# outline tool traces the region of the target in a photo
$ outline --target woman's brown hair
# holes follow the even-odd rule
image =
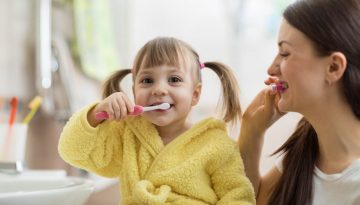
[[[360,0],[299,0],[287,7],[283,14],[286,21],[306,35],[312,42],[316,50],[320,56],[327,56],[336,51],[344,54],[347,60],[347,66],[341,82],[343,93],[355,116],[360,120],[360,25]],[[313,179],[315,164],[319,151],[319,147],[316,132],[310,123],[304,118],[300,120],[295,131],[285,143],[274,154],[279,153],[283,153],[283,169],[281,178],[275,186],[269,200],[269,204],[274,205],[298,205],[311,204],[313,195]]]
[[[169,37],[158,37],[145,44],[139,51],[134,60],[134,67],[131,69],[123,69],[116,72],[105,82],[104,87],[103,96],[104,98],[112,94],[112,93],[121,91],[120,83],[126,75],[132,73],[134,79],[140,69],[164,65],[169,65],[179,67],[184,64],[189,65],[194,72],[194,74],[198,81],[201,82],[201,69],[205,67],[209,68],[215,72],[220,79],[222,86],[222,117],[225,122],[230,122],[228,121],[236,122],[241,115],[241,111],[239,99],[239,88],[235,76],[229,67],[222,63],[218,62],[205,62],[202,64],[199,59],[199,56],[193,48],[185,42],[175,38]]]

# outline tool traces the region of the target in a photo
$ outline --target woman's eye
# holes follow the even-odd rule
[[[153,80],[149,78],[144,78],[146,79],[142,79],[140,82],[143,84],[146,84],[153,83]]]
[[[175,77],[170,77],[168,81],[172,83],[175,83],[183,81],[181,79],[181,78],[174,76]]]
[[[289,56],[291,54],[287,53],[280,53],[279,55],[284,58]]]

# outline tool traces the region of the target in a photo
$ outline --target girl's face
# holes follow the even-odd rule
[[[190,67],[181,66],[181,68],[167,65],[158,66],[149,68],[141,68],[134,79],[134,95],[136,104],[144,106],[150,106],[160,104],[165,102],[170,104],[172,106],[167,110],[158,110],[146,112],[142,115],[152,123],[158,126],[168,126],[184,124],[190,111],[192,106],[196,105],[199,99],[201,88],[201,83],[196,82]]]
[[[304,114],[305,109],[310,109],[317,106],[321,106],[325,103],[326,95],[325,89],[326,87],[326,69],[328,65],[327,57],[320,57],[314,49],[311,41],[301,32],[291,25],[285,20],[283,20],[279,32],[278,43],[279,49],[278,53],[268,71],[269,75],[277,77],[279,81],[283,81],[288,83],[289,87],[286,91],[282,93],[278,105],[280,111],[295,111]]]

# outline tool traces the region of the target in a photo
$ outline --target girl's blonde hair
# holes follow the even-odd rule
[[[104,85],[103,97],[105,98],[113,93],[122,91],[120,84],[121,80],[129,73],[133,73],[133,81],[141,68],[146,68],[167,65],[178,67],[183,66],[182,62],[186,62],[194,72],[199,82],[201,82],[201,73],[202,65],[199,59],[199,56],[191,46],[184,42],[178,39],[170,37],[158,37],[145,44],[139,51],[134,61],[134,67],[131,69],[123,69],[118,71],[111,75]],[[225,122],[230,122],[228,121],[236,122],[241,114],[241,109],[239,99],[239,88],[235,76],[229,67],[224,64],[217,62],[205,62],[203,66],[209,68],[214,71],[220,79],[222,86],[222,106],[221,111],[223,116],[222,117]]]

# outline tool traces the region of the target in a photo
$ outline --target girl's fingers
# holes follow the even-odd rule
[[[109,120],[120,120],[126,117],[128,117],[127,116],[129,112],[133,112],[134,108],[134,103],[130,101],[128,97],[124,93],[119,92],[115,93],[114,93],[106,98],[96,106],[96,112],[100,112],[103,111],[107,112],[108,116],[109,116]]]
[[[115,102],[111,103],[112,104],[113,114],[113,119],[116,120],[120,119],[121,117],[121,105],[115,98]]]
[[[123,101],[124,100],[127,110],[127,112],[133,112],[134,110],[134,108],[135,104],[131,101],[129,99],[125,94],[123,97]]]
[[[124,96],[120,96],[122,97],[118,99],[118,102],[120,106],[120,115],[118,119],[119,120],[125,118],[127,115],[127,109],[126,104],[124,100]]]
[[[103,111],[105,111],[108,115],[110,120],[114,119],[114,111],[110,102],[103,102],[105,103],[100,104],[98,111],[98,112]]]

